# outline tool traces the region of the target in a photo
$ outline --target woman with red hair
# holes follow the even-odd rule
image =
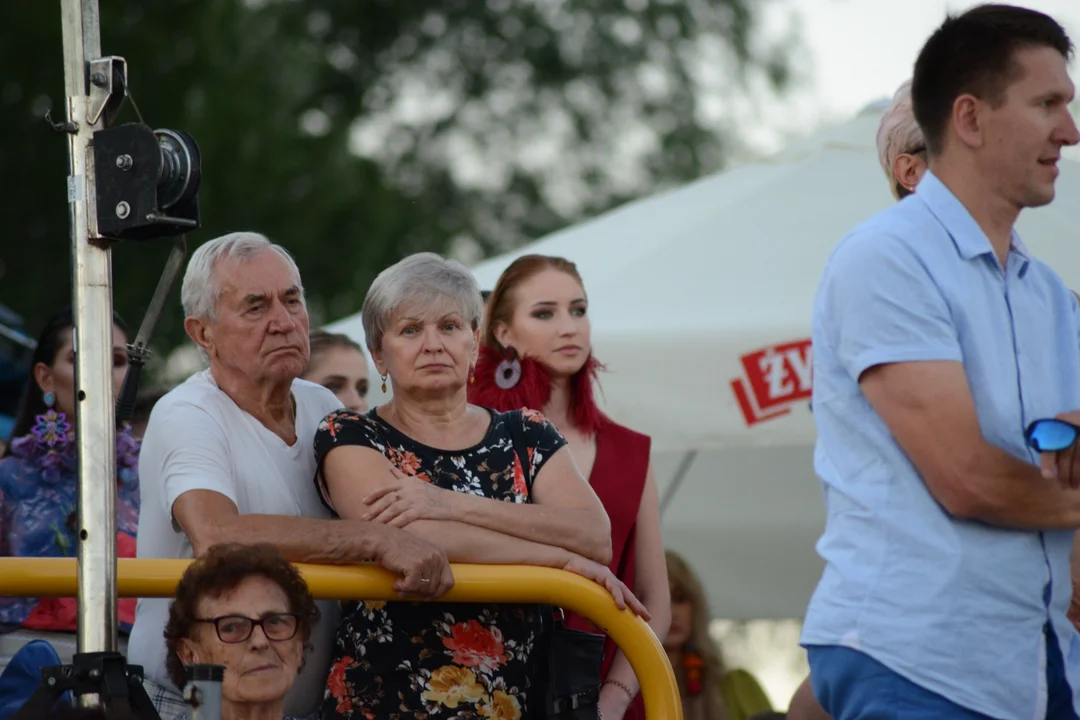
[[[651,615],[650,625],[661,642],[670,627],[670,596],[660,527],[658,493],[650,464],[650,439],[608,419],[595,404],[594,383],[601,365],[592,354],[587,296],[575,264],[563,258],[528,254],[515,260],[503,273],[488,298],[480,353],[469,392],[470,402],[503,412],[527,407],[542,412],[568,441],[574,461],[602,502],[611,522],[613,558],[609,568],[639,598]],[[604,719],[644,718],[637,679],[623,653],[609,639],[605,649],[600,706]],[[585,618],[571,617],[570,626],[596,631]]]

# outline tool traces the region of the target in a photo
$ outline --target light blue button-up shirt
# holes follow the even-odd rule
[[[928,172],[915,194],[860,225],[839,244],[828,261],[815,302],[812,326],[814,362],[813,410],[818,429],[814,468],[824,484],[827,528],[817,547],[827,566],[806,613],[803,645],[840,645],[858,649],[913,682],[960,705],[996,718],[1023,720],[1044,717],[1047,699],[1045,625],[1049,620],[1062,648],[1075,705],[1080,698],[1080,638],[1065,616],[1072,592],[1069,559],[1073,531],[1021,532],[953,518],[932,497],[920,475],[860,390],[858,379],[866,369],[886,362],[955,361],[963,363],[985,439],[1033,465],[1039,460],[1026,446],[1022,435],[1029,421],[1080,408],[1080,310],[1072,293],[1048,266],[1032,257],[1015,234],[1004,271],[988,239],[964,207],[941,181]]]

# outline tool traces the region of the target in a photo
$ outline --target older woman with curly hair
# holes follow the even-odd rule
[[[165,631],[167,654],[166,667],[172,681],[180,688],[186,683],[184,664],[212,664],[226,667],[222,687],[222,720],[279,720],[284,717],[284,701],[303,664],[304,648],[318,619],[317,607],[299,571],[272,545],[216,544],[189,566],[179,583]]]

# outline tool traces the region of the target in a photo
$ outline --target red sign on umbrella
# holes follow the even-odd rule
[[[807,338],[787,343],[762,348],[741,356],[740,360],[743,367],[743,377],[731,380],[731,386],[748,427],[789,414],[793,405],[810,399],[812,388],[811,340]]]

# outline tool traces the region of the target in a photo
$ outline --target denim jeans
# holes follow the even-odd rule
[[[808,646],[808,652],[814,696],[834,720],[926,720],[946,718],[958,720],[994,720],[988,716],[960,706],[937,694],[911,682],[860,651],[840,646]],[[1044,631],[1046,635],[1048,697],[1047,720],[1078,720],[1072,702],[1072,692],[1065,677],[1064,661],[1056,636],[1047,625]]]

